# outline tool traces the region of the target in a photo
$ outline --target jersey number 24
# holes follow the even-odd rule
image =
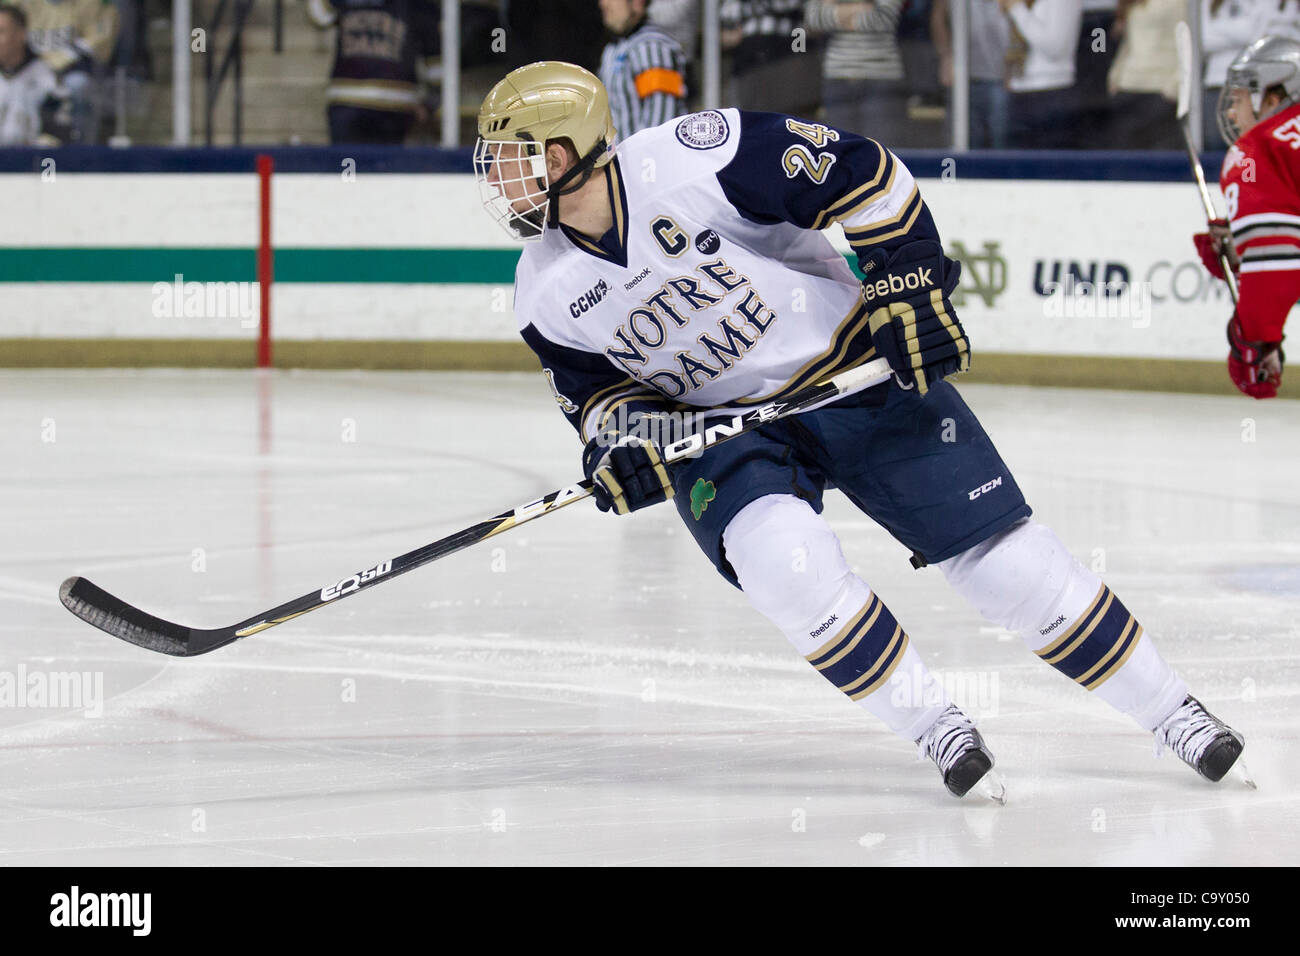
[[[782,161],[787,177],[792,179],[802,172],[818,185],[824,182],[836,159],[835,155],[829,152],[820,152],[815,156],[808,148],[801,144],[796,144],[788,148],[782,156]],[[838,141],[840,133],[824,125],[804,123],[793,119],[787,119],[786,124],[787,129],[807,140],[819,151],[829,141]]]

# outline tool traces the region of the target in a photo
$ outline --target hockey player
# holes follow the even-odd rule
[[[1203,262],[1215,278],[1226,279],[1219,256],[1223,252],[1237,277],[1240,299],[1227,327],[1229,376],[1240,391],[1257,399],[1276,397],[1282,376],[1284,356],[1281,346],[1286,316],[1300,298],[1300,101],[1300,42],[1280,36],[1265,36],[1245,48],[1230,65],[1219,106],[1220,129],[1229,147],[1219,176],[1229,218],[1211,223],[1211,231],[1194,236]]]
[[[960,268],[943,254],[934,222],[909,171],[890,151],[870,139],[780,114],[707,110],[642,132],[616,145],[605,88],[589,72],[568,64],[543,61],[514,70],[491,90],[480,109],[475,165],[486,207],[525,247],[517,268],[515,303],[522,336],[540,358],[559,405],[585,445],[582,459],[600,508],[623,514],[672,498],[693,537],[717,570],[778,627],[817,671],[935,762],[949,791],[961,797],[991,769],[994,759],[971,720],[953,705],[882,598],[849,569],[835,534],[820,516],[824,488],[832,484],[913,552],[913,565],[937,564],[953,587],[993,622],[1018,632],[1038,656],[1133,719],[1209,780],[1220,780],[1243,751],[1242,737],[1201,707],[1116,595],[1072,557],[1052,531],[1037,522],[989,438],[946,377],[967,367],[968,342],[949,299]],[[895,377],[829,404],[731,439],[669,469],[652,441],[637,436],[634,417],[688,409],[744,409],[878,357],[886,357]],[[841,222],[867,277],[863,286],[819,230]]]

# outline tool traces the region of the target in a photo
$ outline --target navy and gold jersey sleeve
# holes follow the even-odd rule
[[[860,135],[781,114],[741,111],[741,131],[734,158],[716,174],[725,196],[744,218],[767,225],[782,222],[819,230],[840,222],[860,263],[871,250],[882,249],[889,254],[906,243],[920,239],[939,240],[937,229],[912,175],[900,160],[881,144]]]
[[[540,360],[558,405],[583,442],[587,443],[605,431],[606,436],[621,431],[621,424],[637,413],[666,411],[676,407],[669,399],[638,382],[616,367],[603,355],[556,343],[545,337],[532,323],[521,329],[521,336]]]

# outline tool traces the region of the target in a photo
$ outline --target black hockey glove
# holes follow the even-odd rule
[[[883,250],[876,251],[864,262],[863,299],[870,310],[869,323],[872,340],[878,352],[887,359],[899,382],[905,388],[914,384],[923,395],[936,381],[969,368],[969,343],[949,299],[959,280],[961,264],[945,256],[938,241],[919,240],[903,246],[889,258]]]
[[[585,448],[583,458],[584,472],[594,483],[594,495],[597,506],[602,512],[612,510],[621,515],[670,499],[674,494],[671,476],[656,444],[639,437],[627,436],[614,445],[602,444],[599,439],[593,439]]]

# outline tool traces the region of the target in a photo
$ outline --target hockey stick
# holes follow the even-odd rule
[[[1192,40],[1190,28],[1185,21],[1179,21],[1175,26],[1175,42],[1180,69],[1177,114],[1192,171],[1198,187],[1207,219],[1207,224],[1219,218],[1208,189],[1201,163],[1193,142],[1190,126],[1190,107],[1193,85]],[[1238,292],[1236,276],[1232,269],[1226,252],[1220,251],[1219,260],[1235,306],[1238,301]]]
[[[70,577],[60,587],[60,600],[74,615],[112,635],[133,644],[168,655],[186,657],[203,654],[285,622],[444,557],[592,495],[592,481],[582,480],[409,552],[384,561],[229,627],[209,629],[189,627],[161,619],[117,598],[83,577]],[[669,464],[697,455],[701,451],[776,420],[806,410],[834,398],[885,381],[891,373],[885,359],[879,358],[798,391],[783,400],[770,402],[666,446],[662,457]]]

